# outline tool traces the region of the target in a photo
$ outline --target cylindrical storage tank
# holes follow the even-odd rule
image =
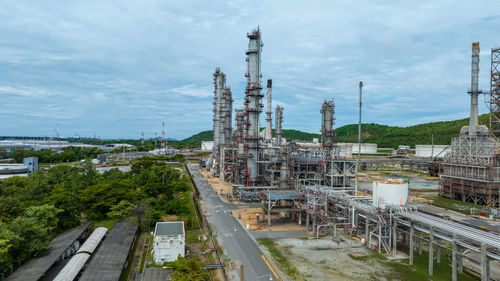
[[[400,180],[387,180],[383,181],[373,181],[373,196],[372,198],[374,207],[384,208],[388,205],[406,205],[408,198],[408,192],[409,186],[408,182]]]
[[[85,252],[89,253],[93,253],[102,240],[103,238],[106,234],[108,230],[106,227],[97,227],[93,232],[86,240],[85,242],[80,249],[78,249],[77,253]]]
[[[433,157],[444,158],[445,154],[447,154],[450,150],[450,146],[448,145],[434,145],[434,147],[431,145],[415,145],[415,156],[418,157]]]
[[[337,144],[339,151],[339,156],[344,157],[350,157],[352,154],[352,148],[353,144],[351,143],[339,143]]]
[[[361,152],[359,153],[368,154],[376,154],[377,152],[377,144],[375,143],[361,143]],[[357,143],[352,143],[352,153],[358,153],[359,148],[359,144]]]

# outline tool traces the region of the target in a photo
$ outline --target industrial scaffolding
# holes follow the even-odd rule
[[[440,174],[440,196],[497,208],[500,206],[499,190],[500,186],[500,148],[498,140],[493,134],[497,131],[498,101],[498,55],[492,49],[492,65],[491,78],[490,105],[491,131],[486,126],[478,124],[478,95],[482,93],[478,88],[479,62],[479,43],[475,42],[472,46],[471,88],[468,92],[471,96],[471,115],[469,125],[462,128],[459,136],[453,139],[450,146],[451,150],[441,164],[443,170]]]

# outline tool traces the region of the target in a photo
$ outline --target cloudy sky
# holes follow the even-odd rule
[[[284,106],[284,127],[318,133],[320,125],[320,108],[323,100],[334,98],[336,105],[336,127],[357,122],[358,88],[359,79],[364,81],[364,121],[392,125],[406,126],[426,122],[466,118],[469,113],[467,90],[470,86],[470,46],[473,41],[481,42],[480,88],[489,89],[489,64],[490,48],[500,46],[500,1],[350,1],[172,1],[168,0],[148,1],[2,1],[0,12],[0,135],[55,135],[54,126],[62,136],[99,136],[103,138],[139,138],[142,131],[148,138],[161,131],[161,123],[166,122],[167,136],[180,139],[212,127],[213,73],[217,65],[227,74],[227,83],[232,89],[235,108],[241,107],[243,99],[245,63],[246,33],[259,25],[263,35],[262,71],[264,80],[273,78],[273,103]],[[479,110],[484,114],[488,110],[481,96]]]

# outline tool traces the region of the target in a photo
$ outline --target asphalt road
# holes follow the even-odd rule
[[[229,214],[230,211],[238,209],[238,207],[224,202],[215,193],[213,189],[208,185],[199,172],[197,164],[189,164],[188,167],[201,194],[201,202],[202,209],[205,213],[219,244],[222,248],[225,254],[229,257],[231,261],[239,261],[244,267],[244,276],[246,281],[257,281],[270,280],[271,272],[267,265],[263,262],[262,253],[249,236],[236,220],[236,219]],[[231,280],[240,280],[235,272],[230,272],[229,276]]]

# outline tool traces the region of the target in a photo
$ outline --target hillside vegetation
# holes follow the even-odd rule
[[[383,125],[371,123],[362,125],[362,141],[366,143],[377,143],[379,147],[395,148],[399,145],[410,145],[413,147],[417,144],[431,144],[431,140],[432,132],[434,132],[434,144],[441,144],[443,145],[450,144],[452,138],[458,136],[461,127],[468,124],[470,118],[465,119],[427,123],[406,127],[402,127]],[[337,140],[341,142],[357,142],[358,128],[358,124],[351,124],[336,128]],[[213,131],[209,130],[198,133],[177,143],[200,147],[201,141],[213,140]],[[309,133],[291,129],[288,130],[284,129],[283,136],[288,140],[301,140],[310,141],[314,138],[320,138],[320,134]],[[479,116],[479,124],[488,125],[489,121],[489,114],[484,114]]]

